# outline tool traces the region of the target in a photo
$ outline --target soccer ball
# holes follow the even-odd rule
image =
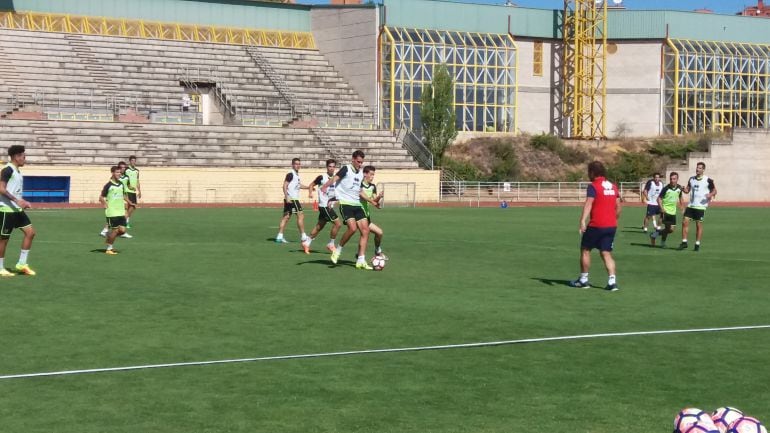
[[[742,416],[733,422],[730,427],[727,431],[729,433],[767,433],[765,426],[758,420],[752,417]]]
[[[743,412],[738,409],[731,407],[720,407],[713,412],[711,416],[714,423],[721,433],[726,433],[732,423],[743,416]]]
[[[684,433],[720,433],[716,426],[712,423],[704,424],[698,422],[685,428]]]
[[[675,433],[685,433],[688,427],[694,424],[699,424],[703,427],[709,427],[713,430],[719,430],[714,426],[709,414],[702,410],[697,408],[685,408],[680,411],[675,418],[674,423]],[[698,430],[694,430],[693,433],[699,432]]]
[[[381,256],[374,256],[372,259],[371,263],[374,270],[379,271],[383,270],[387,263],[385,259]]]

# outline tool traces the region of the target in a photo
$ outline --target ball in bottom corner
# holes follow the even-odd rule
[[[675,432],[678,433],[684,433],[687,428],[692,425],[698,423],[702,425],[706,425],[713,424],[710,415],[700,409],[689,407],[681,410],[675,418],[674,422]],[[713,430],[717,430],[715,426]]]
[[[371,261],[372,266],[374,270],[379,271],[383,270],[386,265],[386,260],[381,256],[374,256]]]
[[[728,406],[717,408],[712,414],[712,420],[721,433],[726,433],[732,423],[743,416],[743,412],[738,409]]]
[[[755,418],[747,416],[742,416],[733,422],[728,430],[728,433],[767,433],[767,429],[765,427],[760,421]]]

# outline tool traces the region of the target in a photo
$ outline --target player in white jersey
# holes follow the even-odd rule
[[[717,195],[717,191],[714,180],[703,174],[706,167],[704,162],[698,162],[696,166],[696,175],[691,177],[683,189],[684,194],[689,194],[689,202],[684,214],[682,230],[682,242],[679,249],[683,250],[688,248],[688,230],[690,220],[696,220],[696,239],[694,251],[699,251],[703,230],[703,223],[706,210],[710,202]]]
[[[647,206],[642,228],[644,232],[648,232],[648,224],[651,218],[655,230],[659,230],[660,228],[657,222],[656,217],[661,214],[661,209],[658,203],[658,198],[664,186],[661,181],[661,173],[654,173],[653,179],[648,180],[642,192],[643,200]]]
[[[20,145],[11,145],[8,150],[10,161],[0,171],[0,220],[0,276],[5,277],[15,276],[14,274],[5,269],[4,260],[7,244],[13,230],[19,228],[25,234],[21,244],[21,253],[15,268],[20,274],[31,275],[37,274],[27,265],[27,257],[36,233],[24,209],[31,208],[31,204],[23,199],[23,178],[19,169],[26,163],[25,147]]]
[[[301,241],[305,241],[308,237],[304,231],[304,216],[302,206],[300,200],[300,190],[309,188],[301,184],[299,173],[301,163],[299,157],[292,160],[292,170],[285,176],[282,189],[284,197],[284,203],[283,216],[279,225],[279,230],[275,240],[276,243],[289,243],[284,237],[284,229],[292,214],[297,214],[297,226],[301,235]]]
[[[373,268],[367,264],[365,254],[369,233],[368,220],[360,201],[360,192],[363,179],[363,172],[362,167],[365,155],[362,151],[357,150],[353,153],[351,164],[345,165],[330,179],[321,187],[321,192],[326,192],[331,185],[335,184],[335,194],[340,204],[340,211],[342,218],[345,222],[347,229],[340,240],[339,245],[331,255],[331,261],[336,264],[341,254],[343,248],[356,231],[360,231],[360,236],[356,267],[358,269],[370,270]]]
[[[306,253],[309,254],[311,243],[325,226],[327,222],[331,222],[333,225],[330,232],[330,239],[326,247],[332,254],[336,248],[336,237],[341,226],[341,221],[334,210],[333,203],[337,200],[334,192],[335,186],[331,184],[326,192],[319,190],[318,199],[318,210],[319,214],[317,224],[311,232],[309,236],[303,243],[303,247]],[[336,169],[336,161],[333,159],[327,159],[326,164],[327,173],[317,176],[309,186],[309,196],[312,200],[315,186],[322,186],[334,176]]]

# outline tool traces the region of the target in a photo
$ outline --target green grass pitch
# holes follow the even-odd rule
[[[455,209],[381,209],[374,217],[386,232],[384,247],[391,260],[383,272],[361,272],[352,267],[355,248],[349,243],[339,266],[331,267],[326,251],[305,255],[296,242],[280,246],[272,242],[280,215],[278,209],[139,209],[134,219],[133,240],[117,240],[118,257],[102,254],[102,210],[31,211],[38,234],[29,259],[38,276],[0,279],[0,375],[165,363],[476,342],[584,334],[769,324],[770,235],[763,222],[770,218],[770,209],[715,208],[708,211],[702,252],[651,249],[640,230],[643,208],[625,208],[616,241],[619,293],[605,293],[606,274],[596,252],[590,279],[597,289],[571,289],[563,283],[578,274],[578,207],[561,208]],[[479,348],[201,366],[52,377],[0,380],[0,431],[16,433],[160,432],[164,433],[265,432],[502,432],[561,431],[621,433],[671,432],[674,413],[687,405],[709,410],[726,404],[770,422],[770,329],[713,333],[624,337]],[[6,268],[16,263],[21,232],[15,232],[6,255]],[[286,237],[299,239],[292,219]],[[323,250],[327,230],[313,245]],[[668,242],[675,247],[681,236],[676,232]],[[316,215],[308,211],[308,232]]]

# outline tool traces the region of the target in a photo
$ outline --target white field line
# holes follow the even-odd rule
[[[388,353],[410,352],[498,346],[531,343],[602,338],[676,334],[733,331],[747,330],[770,329],[770,325],[746,326],[648,331],[590,334],[537,338],[443,345],[391,348],[290,355],[283,355],[221,360],[184,362],[101,368],[18,374],[0,375],[0,380],[53,376],[58,376],[97,373],[180,367],[267,361],[302,359]]]

